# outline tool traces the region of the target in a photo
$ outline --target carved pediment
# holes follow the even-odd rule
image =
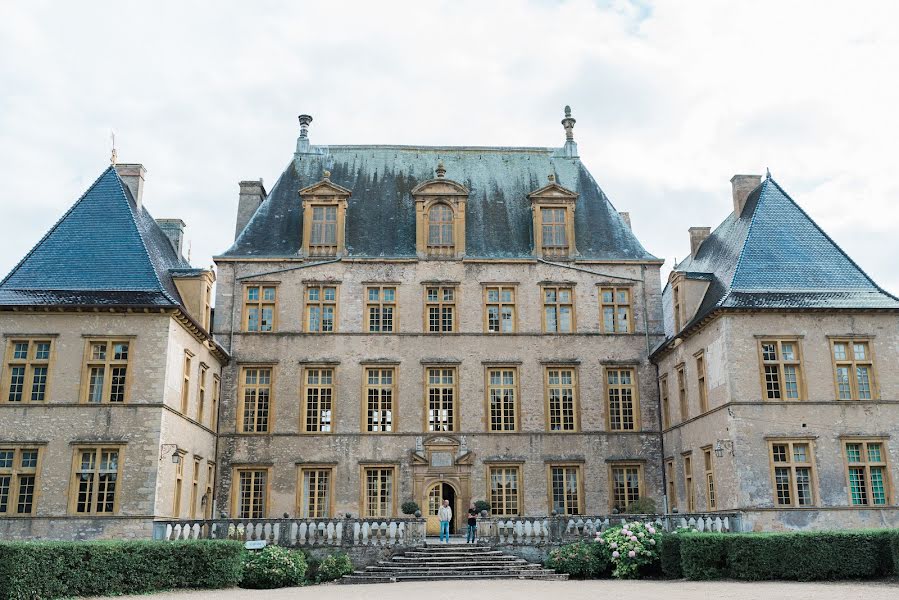
[[[528,194],[528,198],[535,204],[552,203],[569,203],[574,202],[578,198],[579,194],[560,185],[552,178],[548,184]]]
[[[423,201],[427,197],[440,196],[438,197],[469,196],[469,191],[462,184],[448,179],[440,178],[436,178],[421,183],[414,188],[410,193],[419,201]]]
[[[299,191],[299,195],[304,198],[311,197],[326,197],[347,198],[352,195],[352,191],[348,189],[333,183],[327,177],[322,180]]]
[[[461,441],[455,437],[438,434],[427,437],[423,441],[423,447],[440,446],[457,446],[461,445]]]

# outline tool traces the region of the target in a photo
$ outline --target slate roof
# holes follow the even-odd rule
[[[236,241],[222,257],[295,257],[302,247],[302,211],[298,191],[321,180],[324,169],[330,171],[330,181],[351,190],[346,217],[346,250],[348,256],[394,258],[415,257],[415,210],[411,190],[419,184],[433,178],[439,160],[445,164],[447,179],[463,184],[470,192],[466,207],[466,256],[478,258],[509,258],[532,257],[533,233],[529,193],[547,184],[547,176],[554,173],[557,183],[578,193],[575,214],[575,243],[581,259],[658,261],[645,250],[578,158],[562,156],[558,149],[542,148],[371,146],[313,146],[310,152],[296,154]]]
[[[101,175],[9,274],[0,283],[0,306],[107,306],[180,307],[182,302],[171,276],[172,269],[191,269],[190,265],[175,251],[168,239],[145,208],[137,209],[134,198],[111,165]]]
[[[768,177],[749,194],[741,215],[730,214],[701,245],[695,257],[689,257],[674,267],[688,278],[709,280],[710,284],[695,316],[685,329],[719,308],[748,309],[899,309],[899,299],[882,289],[832,240],[772,178]]]

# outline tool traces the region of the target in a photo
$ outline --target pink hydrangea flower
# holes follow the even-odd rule
[[[618,558],[620,555],[621,554],[617,551],[614,551],[612,554],[613,558]]]
[[[628,553],[628,555],[630,558],[634,558],[636,556],[636,552],[632,550]]]
[[[635,536],[633,536],[630,538],[632,542],[637,542],[638,540],[639,539]]]
[[[649,541],[650,545],[655,545],[656,543],[657,542],[653,539],[650,539]]]
[[[650,534],[655,534],[656,532],[656,530],[652,527],[651,526],[647,528]]]
[[[616,542],[611,542],[610,547],[614,549],[616,549],[618,546]]]
[[[601,544],[605,544],[605,540],[602,538],[598,536],[597,536],[596,540]]]

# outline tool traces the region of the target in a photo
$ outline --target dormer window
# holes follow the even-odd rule
[[[345,251],[344,238],[346,207],[352,191],[330,182],[330,172],[324,170],[324,176],[321,181],[300,191],[303,209],[303,254],[308,257],[334,257],[342,255]]]
[[[337,238],[337,207],[333,205],[331,206],[312,206],[312,229],[311,233],[310,246],[331,251],[322,254],[336,254]]]
[[[445,178],[446,170],[441,161],[436,168],[436,178],[424,182],[415,187],[412,192],[416,205],[416,246],[419,259],[457,259],[463,257],[465,252],[465,208],[469,190],[460,184]]]
[[[542,230],[542,245],[544,254],[562,253],[567,255],[568,243],[566,228],[566,209],[562,208],[541,208]]]
[[[454,219],[453,210],[446,204],[442,203],[438,203],[431,206],[428,212],[428,253],[439,253],[448,248],[451,250],[455,247],[454,237]]]
[[[557,184],[554,175],[549,175],[549,184],[527,195],[532,204],[534,235],[534,247],[533,251],[535,256],[556,259],[567,259],[576,255],[574,232],[574,211],[578,194]]]

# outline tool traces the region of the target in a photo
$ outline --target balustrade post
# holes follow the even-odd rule
[[[566,516],[557,514],[550,517],[550,542],[555,543],[559,543],[563,541],[566,525]]]
[[[351,548],[354,544],[354,530],[353,521],[348,514],[346,516],[344,522],[341,539],[339,542],[340,546],[347,548]]]

